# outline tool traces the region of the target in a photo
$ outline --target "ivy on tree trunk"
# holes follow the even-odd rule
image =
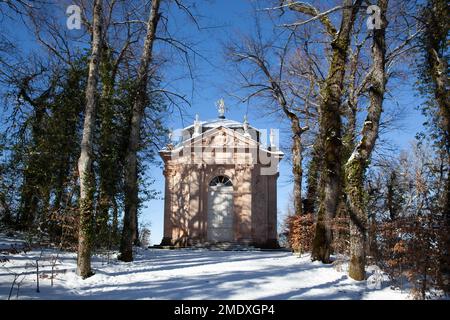
[[[341,104],[342,92],[351,33],[357,13],[361,5],[362,1],[357,1],[353,4],[352,0],[345,0],[343,5],[341,25],[339,31],[335,36],[332,42],[332,55],[328,74],[322,92],[323,100],[320,106],[320,120],[319,118],[321,144],[324,156],[319,186],[319,204],[315,235],[313,241],[312,256],[312,260],[318,260],[324,263],[330,263],[331,246],[332,236],[331,223],[336,213],[342,192],[341,161],[341,148],[342,144],[341,129]]]
[[[385,30],[387,26],[386,15],[388,4],[388,0],[379,0],[377,4],[380,8],[381,20],[381,29],[373,29],[372,59],[373,70],[370,81],[369,95],[370,103],[365,121],[361,133],[361,139],[353,151],[345,167],[347,185],[346,185],[350,214],[350,255],[349,276],[356,280],[365,280],[365,274],[368,217],[365,202],[364,179],[365,171],[370,160],[378,135],[386,82],[385,65],[385,55],[386,51],[385,36]]]
[[[81,144],[81,153],[78,162],[78,170],[80,181],[80,192],[79,205],[80,217],[77,268],[77,274],[82,277],[86,278],[92,275],[91,264],[91,254],[93,234],[94,192],[94,179],[92,167],[93,149],[96,112],[97,94],[97,88],[100,58],[102,43],[102,0],[95,0],[94,5],[92,31],[92,50],[89,65],[89,72],[86,90],[86,105],[82,139]]]

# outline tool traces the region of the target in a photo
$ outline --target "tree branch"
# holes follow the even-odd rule
[[[337,6],[321,13],[319,10],[310,4],[301,2],[296,2],[289,0],[287,5],[290,10],[299,12],[313,17],[305,21],[292,24],[287,24],[282,26],[290,27],[295,26],[300,26],[316,20],[319,20],[324,27],[328,34],[333,38],[337,35],[337,31],[330,19],[329,20],[328,14],[334,12],[343,8],[342,6]]]

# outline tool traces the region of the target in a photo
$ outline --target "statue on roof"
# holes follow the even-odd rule
[[[225,118],[224,113],[225,115],[225,108],[226,110],[224,99],[222,98],[216,102],[216,106],[218,109],[219,117],[220,119],[224,119]]]

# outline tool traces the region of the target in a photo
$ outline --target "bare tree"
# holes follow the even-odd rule
[[[80,189],[79,208],[80,212],[79,233],[78,258],[77,265],[77,274],[82,277],[86,278],[92,275],[91,264],[91,251],[93,232],[94,188],[94,181],[92,167],[92,156],[93,150],[97,96],[97,88],[99,69],[99,63],[102,45],[102,0],[95,0],[93,12],[91,55],[89,63],[89,71],[86,89],[86,105],[80,156],[78,163],[78,170],[80,181]]]
[[[125,159],[124,177],[125,181],[125,207],[123,227],[120,249],[121,253],[119,259],[125,261],[132,261],[133,257],[132,248],[134,239],[137,239],[137,228],[136,223],[138,207],[137,163],[137,156],[140,140],[140,133],[141,123],[145,108],[147,97],[147,89],[149,74],[149,67],[152,61],[153,46],[156,36],[156,31],[160,15],[159,10],[160,0],[153,0],[147,24],[147,33],[141,58],[136,81],[137,89],[132,111],[130,131]]]
[[[373,30],[373,39],[372,50],[373,68],[371,73],[369,93],[370,104],[366,118],[362,129],[360,141],[357,144],[345,166],[347,186],[346,192],[350,211],[350,255],[349,276],[356,280],[365,280],[365,260],[367,236],[367,213],[364,203],[364,177],[366,169],[377,139],[384,97],[386,78],[385,64],[386,58],[385,29],[387,26],[386,15],[388,4],[388,0],[379,0],[377,4],[380,9],[381,19],[381,28]]]
[[[237,43],[232,44],[227,48],[228,54],[236,64],[242,79],[241,88],[248,93],[245,97],[240,98],[241,102],[247,102],[254,98],[261,98],[269,102],[266,106],[268,113],[278,115],[288,121],[292,138],[291,151],[293,186],[293,210],[295,215],[303,215],[302,190],[303,170],[302,166],[303,156],[303,146],[302,135],[309,130],[308,122],[317,115],[317,93],[315,89],[317,82],[310,69],[310,61],[302,61],[301,51],[291,47],[291,36],[276,43],[263,40],[258,19],[255,24],[257,29],[254,36],[244,37]]]
[[[443,213],[447,230],[450,230],[450,104],[449,106],[450,97],[448,86],[449,73],[448,72],[448,37],[450,25],[448,21],[449,13],[448,1],[438,0],[428,0],[419,18],[424,26],[424,30],[421,41],[421,46],[424,51],[424,65],[421,71],[422,90],[427,93],[431,99],[428,104],[436,107],[433,123],[440,131],[439,135],[442,140],[442,148],[447,158],[447,175],[446,196]],[[447,293],[450,292],[450,260],[449,256],[450,236],[447,235],[446,242],[445,258],[440,262],[444,278],[444,289]]]
[[[315,236],[313,242],[312,259],[326,263],[330,262],[332,232],[330,224],[336,213],[339,200],[342,194],[341,171],[341,102],[343,86],[351,34],[356,16],[363,0],[358,0],[354,3],[350,0],[344,0],[342,6],[334,8],[322,13],[311,5],[300,2],[288,1],[288,9],[313,17],[302,23],[296,23],[297,26],[311,21],[318,20],[332,39],[331,45],[332,51],[328,73],[321,91],[321,102],[319,111],[320,137],[321,146],[324,156],[319,185],[320,201]],[[337,10],[342,10],[342,16],[339,30],[338,32],[327,15]]]

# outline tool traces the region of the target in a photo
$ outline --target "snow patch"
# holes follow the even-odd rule
[[[282,299],[408,299],[407,293],[391,289],[386,281],[378,281],[379,274],[373,269],[367,268],[371,274],[368,281],[357,282],[349,278],[346,273],[337,271],[333,265],[325,265],[318,262],[312,262],[309,255],[295,256],[288,252],[266,251],[229,251],[137,249],[134,263],[126,263],[113,260],[107,265],[102,257],[93,256],[93,267],[96,274],[84,281],[76,275],[76,253],[59,252],[53,288],[50,281],[51,266],[47,260],[40,262],[40,293],[36,293],[36,269],[29,264],[42,256],[41,250],[34,250],[24,253],[8,255],[9,262],[0,264],[0,299],[8,299],[15,273],[23,277],[17,294],[17,288],[13,287],[11,299],[198,299]],[[57,250],[46,250],[45,255],[57,255]],[[11,240],[1,242],[10,245]]]

